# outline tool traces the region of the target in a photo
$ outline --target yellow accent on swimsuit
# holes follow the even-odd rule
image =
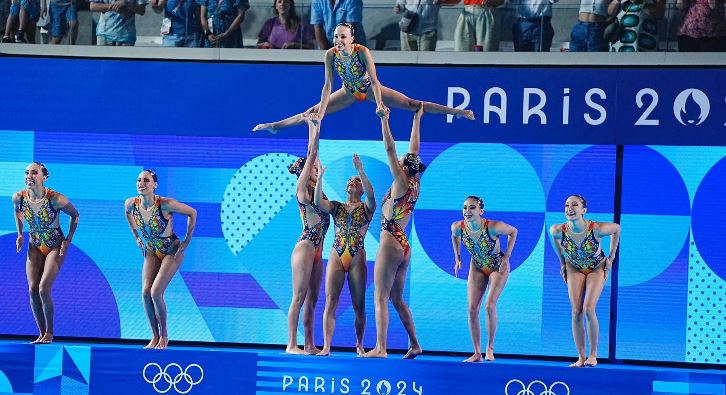
[[[409,253],[410,247],[405,231],[397,221],[401,220],[407,215],[412,213],[419,195],[419,191],[420,183],[418,179],[411,179],[408,184],[408,189],[401,197],[393,199],[392,210],[392,215],[389,220],[382,215],[382,229],[392,234],[403,248],[405,255]],[[391,198],[391,188],[386,193],[383,199],[383,205],[385,205],[386,201]]]
[[[347,273],[349,269],[353,259],[357,252],[364,249],[364,238],[365,234],[361,234],[361,230],[371,221],[363,203],[359,204],[356,208],[349,212],[348,211],[345,204],[335,201],[336,207],[333,213],[333,217],[335,228],[335,237],[333,246],[341,260],[343,268]]]
[[[505,255],[500,251],[494,252],[498,235],[496,239],[492,238],[488,231],[488,220],[485,220],[483,228],[479,237],[475,240],[470,236],[466,227],[464,219],[460,223],[462,231],[464,245],[470,253],[473,259],[474,264],[488,275],[499,269],[501,258]]]
[[[140,211],[141,197],[136,197],[134,201],[132,214],[133,214],[137,227],[140,230],[148,248],[161,260],[167,255],[173,254],[178,250],[177,235],[173,232],[168,236],[162,236],[168,227],[171,226],[172,218],[166,219],[163,215],[160,208],[161,198],[156,196],[148,221],[144,221]]]
[[[322,255],[322,243],[326,233],[330,224],[330,219],[328,214],[324,212],[316,205],[312,203],[308,204],[304,204],[298,201],[301,219],[303,223],[303,230],[298,242],[305,240],[311,241],[316,250],[316,258],[320,258]],[[318,215],[320,219],[316,224],[311,226],[308,222],[307,217],[307,208],[308,206],[312,208],[314,212]]]
[[[594,222],[591,221],[587,229],[587,233],[579,245],[573,238],[568,230],[567,223],[562,225],[563,236],[560,243],[564,252],[567,256],[569,262],[581,273],[587,274],[599,266],[601,262],[606,258],[600,246],[600,242],[593,235]]]
[[[354,96],[358,101],[365,101],[367,91],[371,84],[370,78],[366,67],[361,58],[360,52],[361,44],[353,44],[352,50],[350,56],[344,58],[338,49],[334,48],[333,66],[339,75],[346,90]]]
[[[27,190],[23,190],[21,194],[21,202],[20,209],[24,217],[30,228],[30,243],[46,257],[53,249],[60,247],[64,237],[63,232],[59,225],[58,211],[52,205],[51,198],[57,193],[50,189],[47,189],[45,196],[40,202],[40,206],[36,211],[30,206],[30,202]]]

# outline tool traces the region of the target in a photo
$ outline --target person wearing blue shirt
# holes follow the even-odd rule
[[[250,8],[248,0],[197,0],[201,6],[200,13],[200,22],[204,32],[202,46],[207,47],[230,48],[241,48],[243,45],[242,36],[240,27],[245,17],[245,12]]]
[[[198,37],[199,13],[200,5],[193,0],[151,0],[152,9],[157,13],[164,12],[164,17],[161,28],[162,40],[162,46],[167,47],[196,47],[198,43]]]
[[[144,15],[146,4],[148,4],[148,0],[92,0],[90,7],[91,11],[104,13],[104,28],[102,33],[100,34],[105,41],[105,45],[110,46],[134,46],[136,39],[135,14]]]
[[[362,17],[363,5],[362,0],[312,0],[310,23],[315,27],[315,35],[319,48],[326,50],[331,48],[335,29],[340,23],[348,23],[354,26],[356,43],[366,46],[366,38],[362,23]]]

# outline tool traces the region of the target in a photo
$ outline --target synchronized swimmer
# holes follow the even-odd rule
[[[375,63],[369,49],[362,45],[353,43],[355,34],[354,27],[347,23],[340,23],[334,31],[334,46],[325,52],[324,58],[325,72],[325,80],[319,103],[308,109],[304,112],[276,122],[260,124],[254,127],[253,131],[267,130],[274,134],[283,128],[299,125],[310,119],[316,122],[321,121],[325,115],[333,113],[349,107],[357,101],[374,101],[377,107],[376,112],[379,117],[384,115],[387,106],[417,112],[422,106],[424,112],[434,114],[447,114],[474,120],[474,115],[471,110],[454,108],[431,102],[412,99],[402,93],[382,85],[377,78]],[[334,72],[338,73],[344,86],[332,93]]]

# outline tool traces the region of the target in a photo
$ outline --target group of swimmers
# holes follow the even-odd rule
[[[419,156],[421,119],[424,113],[447,114],[473,119],[471,111],[413,99],[380,84],[376,76],[374,63],[368,48],[353,43],[354,29],[344,22],[335,29],[334,47],[325,52],[325,82],[319,103],[304,112],[277,122],[257,125],[254,130],[266,130],[275,133],[281,128],[307,123],[309,132],[307,156],[296,161],[288,169],[298,177],[296,194],[304,229],[293,250],[291,259],[293,296],[288,313],[288,353],[330,355],[338,299],[347,275],[355,316],[356,352],[363,357],[387,357],[388,301],[392,302],[408,335],[410,347],[403,358],[412,359],[422,353],[412,316],[403,296],[406,275],[411,259],[411,249],[405,232],[419,195],[421,175],[426,167]],[[325,171],[318,158],[320,127],[324,115],[343,109],[356,101],[374,100],[393,182],[383,199],[380,241],[374,266],[376,346],[367,352],[363,347],[367,269],[364,239],[376,208],[375,194],[359,157],[353,154],[353,164],[358,174],[351,177],[346,184],[347,200],[342,202],[328,200],[322,190],[322,181]],[[151,170],[142,170],[137,179],[137,196],[125,200],[125,211],[130,228],[143,257],[142,290],[144,308],[152,331],[152,338],[145,348],[165,349],[168,345],[167,316],[164,291],[182,263],[196,224],[196,210],[174,199],[156,195],[158,176]],[[572,331],[579,359],[570,366],[595,366],[597,361],[598,325],[595,307],[612,266],[619,239],[620,227],[615,223],[586,221],[587,203],[583,196],[571,195],[565,202],[566,222],[550,227],[552,244],[558,255],[572,306]],[[50,343],[53,338],[53,305],[51,287],[62,265],[78,224],[79,213],[65,196],[44,186],[50,174],[44,164],[35,161],[25,169],[26,188],[12,195],[17,229],[17,252],[23,245],[23,219],[30,225],[30,240],[26,268],[32,310],[40,335],[32,343]],[[462,264],[460,251],[462,242],[471,254],[467,291],[469,310],[469,325],[475,353],[466,362],[493,360],[494,340],[497,325],[496,304],[509,276],[509,260],[517,239],[517,228],[503,222],[484,218],[484,202],[479,196],[467,196],[463,203],[463,219],[450,225],[456,275]],[[323,269],[322,247],[332,214],[336,236],[326,270],[326,303],[324,315],[324,343],[322,351],[314,345],[313,315],[321,285]],[[414,111],[408,154],[398,157],[389,124],[390,111],[387,106]],[[187,215],[187,232],[183,241],[173,232],[172,213]],[[480,305],[488,288],[485,304],[487,340],[485,354],[481,353]],[[304,349],[297,346],[297,330],[300,312],[303,307]],[[58,222],[61,210],[71,217],[68,234],[64,235]],[[612,236],[609,253],[606,257],[599,243],[604,236]],[[341,77],[344,87],[332,93],[333,71]],[[584,316],[590,341],[590,353],[586,356]],[[508,237],[506,251],[501,250],[500,236]]]

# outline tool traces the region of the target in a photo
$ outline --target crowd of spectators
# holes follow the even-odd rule
[[[499,26],[501,18],[495,18],[495,9],[506,4],[512,8],[514,17],[511,28],[513,49],[522,52],[546,52],[551,50],[555,33],[552,21],[554,0],[393,0],[392,12],[400,17],[400,48],[404,51],[435,51],[439,38],[439,12],[442,7],[460,6],[461,10],[453,30],[454,51],[499,51],[501,32],[509,27]],[[135,15],[144,15],[148,5],[156,13],[163,13],[160,31],[162,46],[240,48],[244,46],[242,27],[250,7],[249,0],[92,0],[85,5],[92,11],[101,13],[95,33],[98,45],[117,46],[133,46],[137,40]],[[569,36],[569,52],[620,52],[657,51],[659,47],[659,22],[665,16],[666,0],[580,0],[578,13]],[[355,26],[357,42],[366,46],[366,35],[363,24],[363,0],[311,0],[309,19],[302,17],[293,0],[272,0],[272,17],[263,23],[258,35],[257,48],[270,49],[328,49],[332,45],[335,26],[343,21]],[[2,43],[34,43],[37,28],[42,26],[49,35],[51,44],[60,44],[65,36],[70,44],[75,44],[78,36],[78,10],[84,0],[11,0],[10,8],[2,39]],[[702,51],[726,51],[726,20],[724,14],[724,0],[674,0],[681,17],[677,33],[678,49],[685,52]]]

